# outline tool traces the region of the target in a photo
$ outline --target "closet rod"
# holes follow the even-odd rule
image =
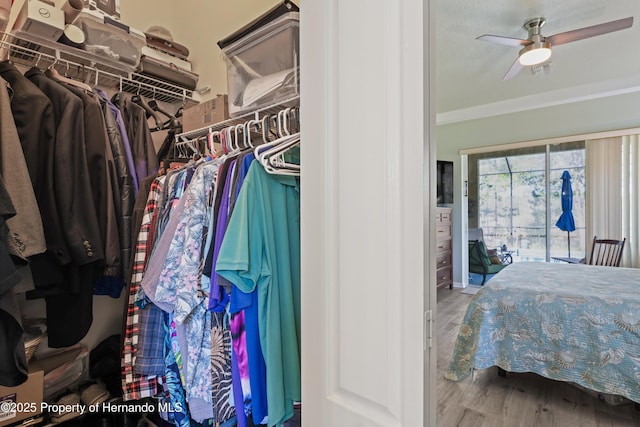
[[[123,70],[118,70],[110,65],[100,64],[91,58],[83,58],[77,53],[73,53],[74,57],[89,61],[88,65],[62,57],[60,50],[49,48],[50,53],[39,51],[42,47],[38,43],[28,40],[22,40],[13,35],[5,35],[0,42],[0,58],[10,60],[25,66],[39,66],[42,60],[47,61],[51,67],[60,64],[65,68],[64,72],[71,78],[82,81],[86,83],[113,89],[118,89],[122,78],[122,90],[131,93],[138,93],[143,96],[170,103],[181,102],[184,106],[188,103],[196,103],[193,99],[193,91],[147,76]],[[116,72],[107,71],[103,68],[108,68]],[[12,38],[13,42],[7,39]]]

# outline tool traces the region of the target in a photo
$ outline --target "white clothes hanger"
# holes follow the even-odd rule
[[[259,146],[255,148],[254,153],[256,158],[262,165],[267,172],[271,174],[300,176],[300,165],[286,162],[283,155],[286,151],[300,144],[300,133],[295,134],[289,135]]]

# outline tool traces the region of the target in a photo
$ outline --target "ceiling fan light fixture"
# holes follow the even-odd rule
[[[546,42],[534,42],[523,48],[520,52],[519,58],[519,62],[524,66],[530,66],[540,64],[548,60],[551,56],[551,51],[550,44]]]

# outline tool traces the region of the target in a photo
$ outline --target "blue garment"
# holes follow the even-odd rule
[[[179,427],[190,427],[190,421],[187,404],[185,399],[184,390],[181,384],[178,370],[173,352],[171,348],[170,338],[171,334],[172,314],[164,313],[163,320],[165,333],[164,340],[166,371],[166,396],[160,400],[170,404],[171,411],[165,413],[161,413],[162,418],[170,422]]]
[[[230,313],[237,313],[243,310],[244,314],[246,344],[249,364],[251,395],[251,412],[255,423],[266,424],[268,417],[268,409],[266,383],[266,367],[260,343],[258,312],[258,302],[257,289],[249,293],[240,292],[234,285],[231,292]],[[248,171],[255,158],[254,153],[249,153],[243,157],[238,173],[234,199],[236,200]]]
[[[163,313],[155,304],[148,304],[139,310],[139,315],[140,329],[138,337],[138,349],[135,362],[133,369],[136,374],[145,375],[157,375],[161,376],[165,374],[165,359]]]
[[[234,286],[232,290],[230,304],[230,311],[234,314],[244,309],[244,314],[246,337],[246,342],[249,366],[251,391],[251,410],[253,418],[256,423],[266,424],[268,413],[266,374],[266,367],[264,358],[260,344],[259,323],[258,318],[258,296],[257,289],[249,293],[244,293]]]

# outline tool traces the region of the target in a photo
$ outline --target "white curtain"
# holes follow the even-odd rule
[[[640,135],[629,135],[627,136],[586,141],[586,235],[589,255],[592,237],[616,239],[627,238],[623,254],[622,266],[640,268],[640,201],[639,197]]]

